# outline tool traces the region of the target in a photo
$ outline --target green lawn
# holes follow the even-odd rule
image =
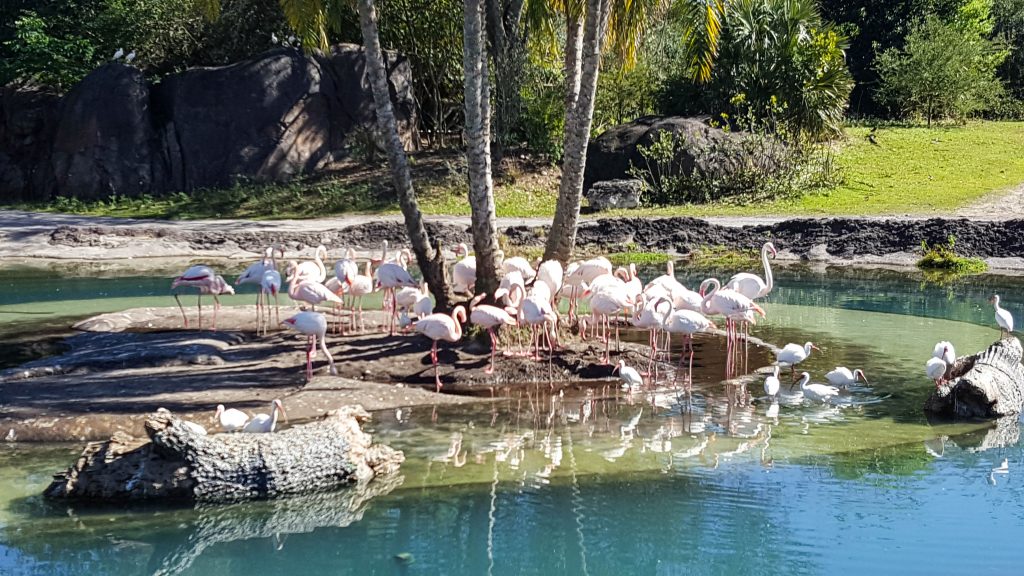
[[[1024,183],[1024,122],[973,122],[967,125],[933,128],[882,127],[876,132],[877,146],[867,141],[868,128],[854,127],[846,129],[845,139],[837,143],[837,157],[845,181],[833,190],[809,193],[799,198],[743,205],[729,204],[694,205],[621,211],[629,215],[811,215],[947,214],[987,194],[1009,189]],[[53,203],[13,206],[19,208],[129,217],[180,218],[232,217],[264,219],[317,217],[346,213],[397,213],[397,206],[386,198],[386,191],[369,183],[321,179],[278,185],[241,185],[229,190],[205,191],[191,195],[178,193],[167,198],[117,199],[90,203],[62,200]],[[557,188],[556,170],[547,168],[548,176],[520,175],[496,185],[497,215],[511,217],[550,216],[554,210]],[[422,210],[427,214],[469,215],[465,184],[455,177],[417,180]]]

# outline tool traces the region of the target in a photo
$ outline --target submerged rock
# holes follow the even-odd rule
[[[1013,336],[998,341],[982,352],[958,359],[947,373],[948,381],[933,392],[925,403],[924,410],[943,416],[959,418],[995,418],[1018,414],[1024,409],[1024,367],[1021,362],[1024,351],[1019,340]]]
[[[49,498],[106,501],[152,500],[172,499],[205,502],[228,502],[279,497],[283,495],[325,491],[342,486],[367,482],[378,476],[396,472],[404,457],[402,452],[372,442],[372,437],[361,430],[360,423],[369,420],[369,414],[360,406],[347,406],[329,413],[321,420],[272,434],[201,434],[195,426],[162,409],[151,415],[145,425],[148,442],[119,433],[106,442],[90,443],[77,462],[66,471],[58,474],[43,494]]]

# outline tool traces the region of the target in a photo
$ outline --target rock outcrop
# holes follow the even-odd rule
[[[1019,340],[1011,336],[993,343],[988,349],[976,354],[959,358],[947,372],[947,382],[938,387],[928,398],[924,407],[926,411],[943,416],[955,418],[997,418],[1018,414],[1024,409],[1024,367],[1021,362],[1024,351]]]
[[[610,128],[589,143],[584,178],[584,190],[589,190],[595,182],[634,178],[629,172],[632,165],[641,170],[649,165],[639,150],[640,146],[651,146],[662,132],[671,132],[677,141],[676,157],[672,164],[688,175],[698,166],[705,171],[728,169],[719,157],[707,154],[703,151],[724,140],[744,138],[741,133],[731,133],[709,126],[706,121],[694,118],[645,116],[628,123]]]
[[[639,206],[643,189],[643,182],[635,179],[613,180],[596,182],[586,193],[586,197],[591,208],[598,211],[623,208],[635,208]]]
[[[119,195],[128,197],[229,186],[239,178],[261,181],[281,181],[317,171],[327,162],[346,156],[356,132],[375,133],[375,113],[361,46],[336,45],[326,54],[307,55],[296,49],[276,49],[240,63],[216,68],[197,68],[166,77],[158,84],[149,84],[138,69],[118,62],[100,66],[61,99],[32,87],[6,87],[0,94],[0,200],[45,199],[58,195],[89,199]],[[389,80],[396,116],[406,146],[413,149],[418,141],[415,131],[416,113],[410,65],[406,59],[390,52],[388,59]]]
[[[158,410],[144,424],[150,441],[140,441],[123,434],[116,434],[109,441],[89,444],[77,462],[66,471],[57,475],[43,494],[49,498],[94,501],[180,500],[203,502],[227,502],[273,498],[290,494],[319,492],[372,480],[375,476],[395,473],[404,458],[403,453],[373,442],[372,438],[361,430],[360,423],[369,420],[369,414],[359,406],[348,406],[331,412],[321,420],[271,434],[207,434],[165,410]]]

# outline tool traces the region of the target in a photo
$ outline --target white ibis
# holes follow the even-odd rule
[[[272,409],[270,415],[263,413],[257,414],[243,427],[243,432],[250,433],[271,433],[275,431],[279,413],[284,414],[287,420],[282,401],[275,398],[272,402]]]
[[[765,378],[764,384],[764,388],[766,395],[772,398],[776,398],[780,390],[780,382],[779,378],[780,368],[777,364],[773,368],[773,373]]]
[[[773,288],[773,277],[768,256],[770,252],[773,258],[777,255],[777,251],[771,242],[767,242],[761,248],[761,258],[764,270],[765,278],[763,279],[755,274],[749,273],[739,273],[735,275],[726,283],[726,287],[735,291],[753,300],[766,296]]]
[[[945,380],[945,376],[948,366],[946,362],[941,358],[933,357],[928,359],[925,366],[925,371],[928,377],[934,381],[937,389]]]
[[[317,338],[320,338],[320,348],[329,361],[331,375],[336,375],[337,371],[333,357],[330,353],[325,342],[327,329],[327,321],[324,315],[318,312],[310,311],[302,311],[281,323],[307,336],[308,344],[306,354],[307,359],[306,366],[306,378],[307,382],[312,379],[312,359],[316,354]]]
[[[835,369],[825,374],[826,380],[834,386],[847,387],[856,383],[858,379],[862,379],[866,385],[869,383],[862,369],[856,369],[851,372],[847,367],[836,367]]]
[[[443,340],[450,342],[456,342],[462,338],[462,328],[461,324],[467,320],[466,311],[463,306],[456,306],[450,316],[442,313],[435,313],[422,318],[416,322],[415,329],[418,333],[425,335],[433,341],[431,356],[434,369],[436,391],[439,392],[442,386],[438,372],[438,366],[437,349],[438,341]]]
[[[1000,296],[997,294],[991,297],[989,301],[994,305],[995,317],[997,323],[1001,329],[1001,336],[1009,336],[1014,330],[1014,320],[1012,314],[1007,310],[1000,307]]]
[[[821,384],[809,384],[811,376],[808,372],[801,373],[800,388],[803,393],[804,397],[813,401],[817,401],[825,403],[829,403],[832,398],[839,395],[839,389],[833,386]]]
[[[233,408],[226,409],[223,404],[218,404],[216,411],[215,416],[222,430],[226,432],[236,432],[242,430],[249,419],[248,415],[240,410]]]
[[[948,365],[951,366],[956,362],[956,355],[954,347],[949,341],[940,341],[935,346],[933,350],[933,357],[941,359]]]
[[[490,366],[485,370],[485,374],[492,374],[494,370],[495,356],[498,345],[498,340],[494,330],[498,327],[504,325],[516,326],[517,322],[515,318],[516,309],[511,307],[507,308],[501,308],[490,305],[482,305],[478,303],[485,298],[487,294],[480,294],[473,299],[470,304],[470,322],[486,329],[490,337],[491,345]]]
[[[785,364],[789,366],[793,375],[793,379],[795,382],[795,366],[804,361],[810,356],[812,350],[821,350],[811,342],[807,342],[802,346],[794,343],[790,343],[777,353],[777,361]]]
[[[633,368],[626,365],[625,360],[620,359],[616,366],[613,369],[613,373],[618,372],[622,384],[622,388],[630,391],[639,390],[643,384],[643,379],[639,372]]]

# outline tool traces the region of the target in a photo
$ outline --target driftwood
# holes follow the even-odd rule
[[[141,441],[123,434],[116,434],[109,441],[89,444],[77,462],[65,472],[56,475],[44,495],[51,498],[82,499],[105,501],[168,499],[193,500],[199,502],[225,502],[273,498],[281,495],[323,491],[371,480],[376,476],[395,472],[404,458],[403,453],[379,444],[372,444],[371,436],[362,432],[360,422],[369,420],[369,414],[359,406],[349,406],[331,412],[321,420],[272,434],[201,434],[166,410],[159,410],[148,418],[144,425],[150,442]]]
[[[1019,340],[1012,336],[998,341],[982,352],[959,358],[949,369],[946,375],[947,381],[936,389],[925,402],[924,410],[938,415],[957,418],[996,418],[1018,414],[1024,409],[1024,367],[1021,362],[1024,351]]]

